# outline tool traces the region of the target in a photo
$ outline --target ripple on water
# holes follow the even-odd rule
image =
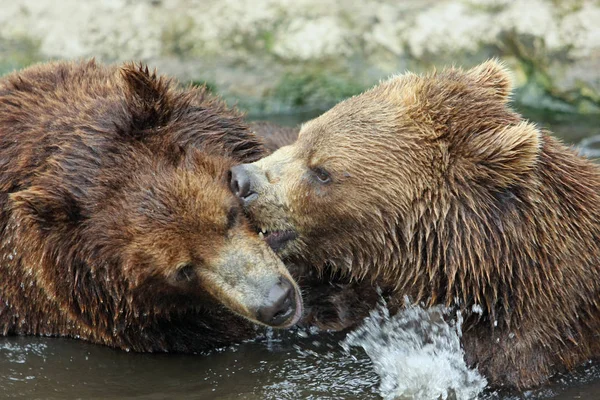
[[[266,344],[270,352],[280,353],[283,362],[264,362],[249,372],[263,380],[255,389],[254,394],[265,400],[295,399],[299,398],[308,399],[354,399],[377,398],[377,390],[378,376],[373,372],[370,360],[366,357],[354,357],[342,350],[339,343],[340,336],[321,333],[317,335],[313,332],[299,330],[295,333],[301,339],[291,342],[289,336],[280,342],[277,338],[269,338],[270,344]]]
[[[0,356],[7,362],[15,364],[23,364],[27,362],[28,357],[34,356],[44,358],[47,347],[44,343],[32,343],[0,342]]]
[[[0,387],[5,387],[10,388],[20,384],[34,380],[36,375],[32,368],[27,365],[31,358],[45,359],[46,344],[40,343],[28,343],[0,342],[0,357],[3,361],[4,365],[0,380]]]
[[[373,314],[363,326],[344,339],[344,334],[318,333],[301,330],[269,333],[266,338],[217,350],[203,356],[128,353],[73,340],[14,337],[0,339],[0,398],[29,399],[39,398],[48,399],[82,398],[94,400],[120,399],[140,400],[164,398],[222,400],[244,399],[259,400],[282,399],[361,400],[397,397],[403,399],[463,399],[478,395],[485,382],[476,372],[465,367],[459,344],[460,324],[443,322],[443,310],[424,310],[417,307],[410,308],[392,317],[383,309]],[[536,399],[571,400],[576,399],[597,400],[600,389],[600,365],[591,363],[572,374],[556,376],[548,387],[523,393],[489,390],[478,396],[483,400],[507,400]]]

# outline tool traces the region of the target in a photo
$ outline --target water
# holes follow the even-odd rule
[[[342,338],[331,335],[318,339],[298,336],[298,332],[289,332],[286,336],[256,343],[248,343],[229,347],[205,356],[127,353],[73,340],[44,338],[0,338],[0,398],[31,399],[162,399],[166,398],[189,399],[290,399],[304,398],[335,399],[341,398],[352,399],[368,398],[364,394],[377,398],[372,388],[376,387],[377,377],[371,370],[368,359],[342,355],[338,343]]]
[[[486,386],[487,382],[476,370],[468,368],[464,360],[464,354],[460,344],[462,319],[460,314],[453,316],[451,311],[440,306],[427,309],[411,305],[406,298],[405,309],[391,317],[384,303],[370,314],[361,326],[349,334],[342,344],[347,353],[351,347],[361,347],[372,361],[374,370],[381,379],[379,393],[385,400],[404,399],[449,399],[466,400],[476,398]]]
[[[451,319],[449,324],[438,318],[442,310],[426,310],[411,308],[397,316],[388,316],[383,308],[376,311],[366,325],[346,338],[344,334],[314,333],[301,330],[274,333],[266,339],[245,343],[214,351],[207,355],[134,354],[67,339],[19,337],[0,338],[0,398],[17,399],[241,399],[377,399],[399,395],[409,398],[417,396],[457,399],[479,392],[484,383],[483,378],[465,366],[458,340],[460,335],[460,319]],[[600,363],[588,363],[571,374],[558,376],[545,388],[523,393],[484,390],[478,397],[485,400],[548,399],[563,400],[577,399],[594,400],[600,399]],[[576,144],[585,139],[600,135],[600,117],[580,117],[558,114],[542,114],[521,110],[528,118],[553,131],[567,142]],[[313,114],[269,118],[278,123],[295,125],[315,115]],[[590,145],[589,151],[600,149],[600,141]]]

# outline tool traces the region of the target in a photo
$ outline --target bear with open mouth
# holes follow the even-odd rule
[[[453,68],[425,75],[407,74],[394,77],[368,91],[346,100],[302,127],[297,141],[254,163],[233,167],[231,183],[257,230],[286,263],[348,276],[358,284],[372,283],[382,288],[390,304],[400,304],[406,295],[416,304],[454,306],[464,317],[462,343],[469,366],[477,366],[491,384],[525,388],[542,384],[554,373],[571,369],[600,353],[600,167],[564,145],[546,131],[525,120],[509,106],[511,78],[504,66],[494,60],[468,70]],[[343,323],[346,327],[361,322],[359,318]],[[361,300],[344,297],[351,305]],[[366,298],[372,303],[372,290]]]

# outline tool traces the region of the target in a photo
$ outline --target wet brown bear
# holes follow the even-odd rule
[[[600,168],[520,116],[508,106],[511,84],[505,68],[493,60],[470,70],[450,69],[424,76],[409,74],[395,77],[362,94],[341,103],[328,112],[303,126],[298,141],[253,164],[234,168],[233,177],[256,225],[263,230],[266,240],[287,261],[340,271],[359,281],[370,280],[391,292],[392,302],[408,294],[415,303],[457,305],[465,316],[463,342],[467,360],[485,374],[491,384],[523,388],[541,384],[554,372],[570,369],[600,353]]]
[[[0,80],[0,332],[4,334],[31,334],[75,337],[115,347],[140,351],[169,351],[194,352],[256,334],[254,325],[230,312],[266,325],[284,327],[296,323],[302,311],[299,290],[283,264],[257,235],[244,218],[238,199],[229,192],[228,171],[234,163],[257,160],[263,152],[261,141],[244,124],[240,116],[200,89],[182,89],[169,79],[157,77],[139,66],[107,67],[93,63],[55,63],[31,67]]]

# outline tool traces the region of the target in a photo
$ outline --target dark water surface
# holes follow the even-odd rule
[[[352,348],[349,355],[340,345],[345,335],[323,334],[313,335],[303,331],[291,331],[283,333],[269,334],[267,338],[254,342],[240,344],[204,355],[133,354],[68,339],[11,337],[0,339],[0,398],[29,399],[313,399],[379,399],[379,376],[374,372],[372,360],[359,348]],[[555,377],[553,383],[545,389],[519,394],[497,392],[485,393],[480,398],[504,400],[513,399],[571,399],[594,400],[600,399],[600,364],[590,363],[572,374]],[[528,118],[549,129],[569,143],[579,143],[582,139],[600,135],[600,116],[582,117],[568,115],[535,113],[529,110],[521,110]],[[315,114],[269,117],[280,124],[297,125]]]

